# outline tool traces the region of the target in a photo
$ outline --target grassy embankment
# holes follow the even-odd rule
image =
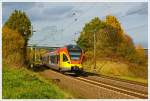
[[[122,79],[131,80],[131,81],[135,81],[143,83],[148,83],[148,78],[147,80],[148,73],[148,69],[147,71],[148,67],[146,66],[141,66],[136,64],[132,64],[124,61],[119,60],[115,61],[104,59],[97,59],[96,70],[97,73],[100,74],[108,76],[115,77]],[[88,60],[84,62],[83,65],[86,68],[84,68],[86,71],[93,72],[93,61],[89,60]]]
[[[67,98],[71,98],[73,97],[69,94],[61,90],[56,86],[49,80],[47,80],[32,72],[24,68],[17,68],[17,69],[11,66],[5,65],[3,65],[3,72],[2,77],[3,75],[2,82],[2,96],[3,94],[2,98],[7,99],[38,99],[49,99],[47,98],[54,99],[60,99]]]

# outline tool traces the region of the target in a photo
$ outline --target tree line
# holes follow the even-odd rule
[[[97,52],[96,50],[97,57],[121,58],[131,62],[141,64],[145,64],[147,59],[143,50],[144,50],[141,46],[135,47],[131,37],[125,33],[120,23],[116,17],[111,15],[109,15],[103,20],[101,20],[97,17],[93,18],[90,22],[86,23],[82,30],[80,34],[80,36],[77,41],[77,43],[85,52],[85,56],[88,60],[89,59],[94,56],[93,55],[93,41],[94,43],[93,33],[97,34],[96,35],[96,46]],[[26,13],[19,10],[16,10],[12,12],[12,13],[4,24],[2,30],[2,53],[3,51],[2,57],[4,62],[11,64],[11,63],[15,64],[24,65],[28,63],[29,61],[27,54],[27,47],[29,38],[32,36],[31,23],[31,22],[29,18],[26,14]],[[139,49],[141,50],[137,50],[137,48]]]
[[[89,59],[94,56],[93,55],[94,40],[93,35],[95,32],[96,36],[96,54],[97,58],[107,57],[108,58],[116,58],[120,59],[121,58],[125,60],[133,63],[142,64],[146,65],[146,56],[144,52],[144,50],[141,45],[135,46],[132,39],[129,35],[126,34],[117,18],[115,16],[109,15],[107,16],[106,16],[104,20],[101,20],[97,17],[93,18],[90,22],[86,23],[81,32],[79,37],[77,41],[77,43],[80,47],[84,49],[85,53],[85,58],[88,59]]]

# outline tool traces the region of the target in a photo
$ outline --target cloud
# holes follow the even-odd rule
[[[27,10],[32,8],[32,6],[33,8],[36,3],[32,2],[16,2],[18,3],[14,2],[4,2],[2,5],[3,9],[7,8],[10,9],[14,9]]]
[[[31,20],[32,21],[52,21],[50,22],[58,21],[62,19],[68,17],[69,19],[69,16],[67,16],[68,12],[70,12],[74,7],[75,6],[61,3],[47,3],[43,2],[45,3],[28,2],[5,2],[5,4],[4,2],[2,6],[3,8],[3,19],[2,19],[4,23],[8,18],[9,16],[16,8],[16,10],[20,10],[25,11]]]
[[[147,3],[143,3],[139,6],[137,6],[130,9],[126,12],[126,16],[135,14],[144,15],[148,15],[148,4]]]
[[[33,8],[36,4],[37,3],[31,2],[16,2],[18,3],[14,2],[6,2],[2,3],[2,9],[3,7],[2,12],[2,22],[4,23],[15,9],[16,10],[26,11]]]
[[[68,12],[72,10],[71,9],[74,7],[70,6],[61,6],[57,7],[57,6],[50,9],[46,9],[42,12],[45,14],[53,16],[59,16],[63,15]]]
[[[60,3],[53,5],[50,3],[45,4],[47,3],[45,3],[41,3],[43,4],[38,4],[35,6],[33,7],[35,8],[29,9],[27,12],[29,16],[30,14],[30,19],[31,17],[32,21],[41,20],[42,22],[42,20],[46,21],[50,21],[52,22],[60,20],[66,17],[67,13],[71,11],[73,8],[73,6],[68,6],[70,5],[65,6],[63,5],[59,5],[62,3]]]
[[[39,2],[31,3],[33,2],[28,3],[24,2],[20,3],[16,2],[11,3],[9,2],[7,3],[3,3],[3,13],[2,17],[3,21],[7,21],[6,20],[14,9],[22,10],[26,12],[26,13],[29,17],[36,31],[33,36],[32,39],[34,40],[30,40],[29,43],[35,43],[42,39],[46,37],[46,39],[38,44],[47,44],[52,45],[52,43],[61,43],[59,44],[71,43],[71,42],[74,37],[74,33],[78,31],[81,31],[84,24],[90,21],[93,17],[97,16],[103,19],[104,16],[104,19],[106,15],[111,14],[117,16],[122,24],[123,28],[131,28],[135,25],[145,24],[147,21],[148,7],[147,3],[139,3],[141,2],[135,3],[130,3],[126,2],[120,3],[116,2],[104,3],[100,2],[100,3],[66,3],[43,2]],[[139,30],[143,33],[142,35],[143,37],[140,36],[139,39],[137,37],[133,36],[132,38],[138,42],[142,42],[141,39],[146,41],[142,41],[147,43],[147,40],[144,39],[148,37],[143,36],[148,34],[146,33],[148,32],[144,32],[144,30],[139,29],[134,29],[138,32],[129,31],[132,33],[131,36],[135,33],[139,33]],[[56,29],[54,28],[53,30],[52,26],[56,26],[57,28],[56,27],[57,32],[53,34],[52,32],[54,31],[51,31]],[[79,19],[75,21],[74,22],[75,18]],[[130,15],[132,16],[127,16]],[[124,16],[126,17],[121,17]],[[128,30],[127,33],[129,32]]]

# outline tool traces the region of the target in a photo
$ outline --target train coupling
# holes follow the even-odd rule
[[[72,66],[71,69],[71,71],[80,71],[81,69],[77,66]]]

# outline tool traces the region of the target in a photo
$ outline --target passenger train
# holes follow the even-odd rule
[[[66,46],[59,48],[55,49],[57,50],[51,51],[47,53],[42,56],[42,64],[54,69],[59,70],[59,71],[64,73],[65,72],[73,72],[77,73],[78,72],[82,72],[83,70],[82,64],[83,56],[83,51],[79,46],[75,45],[66,45]]]

